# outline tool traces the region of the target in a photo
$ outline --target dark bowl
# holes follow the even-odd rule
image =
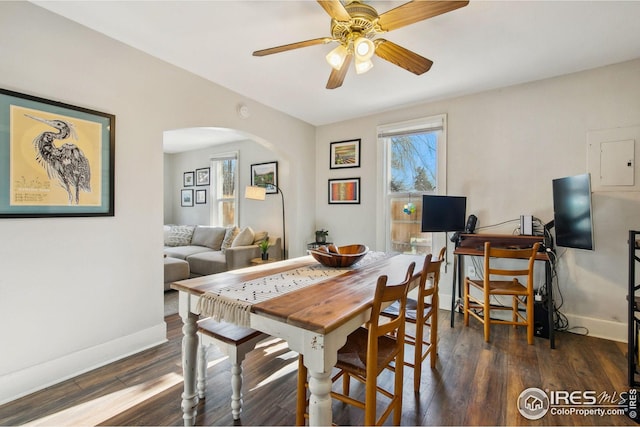
[[[326,252],[316,249],[308,251],[316,260],[325,266],[332,267],[348,267],[361,260],[368,251],[368,247],[360,244],[356,244],[352,245],[349,245],[338,247],[338,254],[331,252]]]

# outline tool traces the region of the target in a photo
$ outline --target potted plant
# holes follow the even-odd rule
[[[269,242],[268,239],[263,239],[258,245],[261,251],[261,259],[264,260],[268,260],[268,255],[269,255],[267,251],[269,246]]]
[[[327,231],[329,230],[322,229],[321,230],[317,230],[315,231],[315,235],[316,243],[326,243],[326,238],[329,232]]]

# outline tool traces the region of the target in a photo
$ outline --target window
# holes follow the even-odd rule
[[[446,115],[439,115],[422,119],[382,126],[378,127],[378,138],[383,142],[385,163],[384,171],[385,179],[385,214],[387,235],[386,240],[386,250],[406,253],[427,254],[433,252],[432,233],[421,233],[422,194],[445,194],[446,135]]]
[[[238,180],[237,167],[238,153],[231,153],[216,156],[211,158],[211,180],[210,184],[211,216],[211,225],[220,226],[224,226],[237,225],[237,217],[236,206],[238,206]]]

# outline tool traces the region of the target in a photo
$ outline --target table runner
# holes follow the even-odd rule
[[[362,267],[386,257],[386,252],[368,252],[360,261],[347,268],[333,268],[324,266],[320,263],[298,268],[249,281],[232,285],[213,291],[208,291],[199,298],[197,309],[202,316],[211,317],[218,321],[224,321],[246,327],[250,327],[250,310],[252,305],[323,281]]]

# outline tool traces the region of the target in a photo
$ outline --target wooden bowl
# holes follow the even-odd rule
[[[316,249],[308,251],[316,260],[325,266],[338,268],[341,267],[348,267],[361,260],[368,251],[368,247],[360,244],[350,245],[342,246],[337,248],[339,253],[328,252],[321,249]]]

